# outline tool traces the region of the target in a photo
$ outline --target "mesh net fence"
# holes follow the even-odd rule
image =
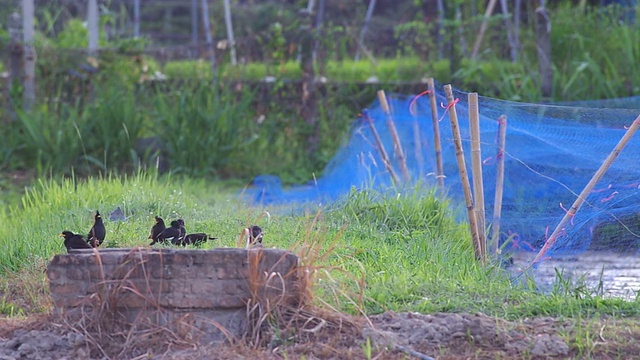
[[[581,192],[618,143],[640,112],[640,98],[557,104],[537,104],[513,102],[479,96],[481,152],[487,226],[492,222],[496,184],[498,118],[503,115],[507,116],[506,147],[504,154],[504,179],[500,242],[503,249],[538,251]],[[328,204],[355,190],[397,188],[385,167],[372,128],[377,132],[395,173],[401,178],[400,163],[394,149],[387,117],[377,100],[365,112],[370,116],[362,116],[353,123],[348,140],[339,150],[320,176],[309,183],[285,188],[276,176],[266,174],[256,177],[246,192],[255,202],[265,204]],[[640,167],[637,160],[640,138],[637,134],[631,139],[587,197],[581,208],[569,221],[548,253],[601,249],[616,249],[628,251],[640,244]],[[421,183],[428,187],[436,187],[436,163],[433,126],[429,98],[388,93],[393,122],[399,136],[411,179],[407,184]],[[462,209],[465,203],[456,159],[450,120],[445,108],[446,100],[441,85],[436,85],[438,124],[441,136],[443,169],[447,197]],[[460,100],[455,106],[458,118],[468,174],[472,182],[468,102],[467,94],[454,89],[454,97]],[[461,222],[467,212],[459,211]]]

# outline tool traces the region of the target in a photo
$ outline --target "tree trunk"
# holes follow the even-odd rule
[[[224,10],[225,20],[227,35],[228,45],[230,48],[230,58],[232,66],[236,66],[237,64],[236,51],[234,35],[232,23],[230,5],[229,0],[224,0]]]
[[[201,0],[202,12],[203,24],[205,35],[205,37],[209,55],[212,74],[212,85],[215,90],[217,82],[216,63],[215,54],[211,32],[210,26],[209,13],[208,0]]]
[[[551,97],[553,88],[553,71],[551,59],[551,44],[550,39],[551,23],[549,14],[545,7],[543,6],[537,8],[535,12],[536,16],[536,44],[538,56],[540,79],[540,87],[543,98],[547,98]]]
[[[34,44],[34,0],[23,0],[23,31],[24,53],[24,80],[23,107],[25,111],[31,110],[35,102],[35,62],[36,56]]]
[[[301,63],[303,75],[302,82],[301,115],[307,125],[307,133],[306,137],[307,143],[307,155],[311,161],[315,161],[316,153],[319,147],[319,142],[317,124],[317,112],[316,91],[314,61],[314,51],[315,41],[314,30],[311,25],[312,24],[311,13],[305,12],[300,15],[308,17],[302,21],[307,24],[301,30],[300,49]]]
[[[370,0],[365,17],[364,23],[360,33],[359,41],[358,41],[356,53],[353,61],[359,61],[361,49],[364,47],[364,42],[366,33],[374,11],[376,4],[376,0]]]

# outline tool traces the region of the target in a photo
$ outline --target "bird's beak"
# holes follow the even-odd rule
[[[60,233],[62,234],[57,235],[60,237],[64,237],[64,234]]]

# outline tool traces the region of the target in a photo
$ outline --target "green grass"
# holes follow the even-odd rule
[[[91,225],[92,213],[98,208],[107,220],[109,212],[120,205],[129,219],[125,222],[107,222],[107,246],[131,247],[148,245],[147,235],[155,214],[169,220],[183,216],[190,231],[206,232],[219,238],[204,247],[233,247],[241,229],[256,221],[264,228],[266,245],[300,251],[316,244],[320,253],[303,259],[317,261],[318,277],[316,297],[350,312],[360,311],[357,299],[362,289],[364,310],[369,314],[386,310],[432,312],[479,312],[509,318],[528,316],[592,316],[596,315],[635,316],[640,315],[640,302],[600,298],[592,289],[559,281],[549,294],[539,294],[528,281],[513,283],[503,271],[490,265],[483,266],[475,262],[467,225],[455,223],[450,205],[435,198],[431,190],[418,188],[399,193],[370,191],[354,192],[317,214],[293,213],[285,207],[252,207],[240,200],[235,190],[201,180],[179,177],[159,177],[149,174],[139,173],[129,177],[91,178],[84,180],[39,181],[19,203],[0,211],[0,220],[6,226],[0,227],[0,266],[4,275],[3,286],[17,279],[16,274],[25,274],[25,281],[44,285],[42,267],[53,254],[66,252],[58,235],[64,229],[85,233]],[[4,295],[3,312],[26,313],[45,309],[18,309],[15,288],[12,296]],[[270,221],[259,215],[265,209],[272,214]],[[31,297],[45,296],[44,290],[40,295],[29,286]],[[26,303],[39,303],[32,299]]]
[[[586,7],[577,11],[575,7],[564,4],[555,9],[554,31],[552,33],[552,49],[555,71],[554,78],[555,98],[567,100],[610,98],[637,95],[640,91],[638,81],[640,74],[636,65],[640,56],[640,29],[638,24],[628,25],[620,21],[621,9],[613,7],[600,8],[596,7]],[[576,16],[580,17],[581,21],[575,21]]]

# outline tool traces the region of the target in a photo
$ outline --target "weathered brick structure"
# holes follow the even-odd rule
[[[49,264],[47,274],[56,310],[61,314],[90,313],[99,307],[104,310],[106,304],[109,311],[132,323],[142,318],[164,326],[188,318],[189,326],[196,328],[205,341],[218,341],[243,335],[247,325],[247,304],[259,302],[274,304],[295,304],[299,302],[298,257],[286,251],[277,249],[251,249],[223,248],[210,250],[130,248],[126,249],[75,250],[70,253],[56,255]]]

